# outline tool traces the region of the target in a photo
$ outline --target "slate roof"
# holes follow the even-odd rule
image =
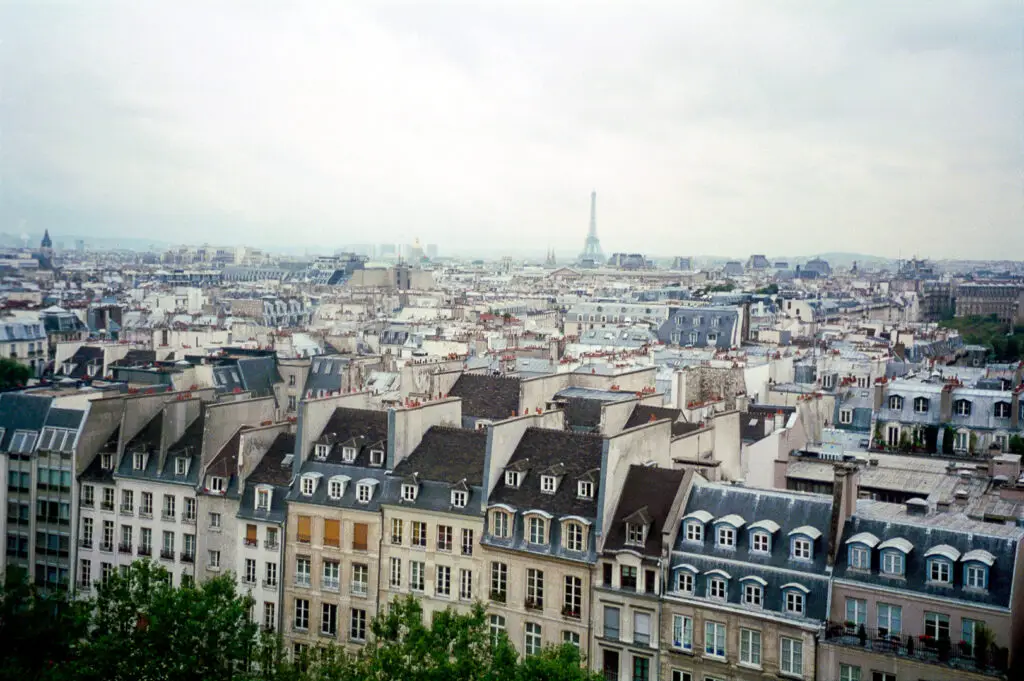
[[[704,541],[687,541],[685,528],[681,525],[671,559],[671,586],[675,589],[678,573],[688,565],[696,568],[694,597],[705,599],[711,570],[722,570],[730,575],[727,585],[727,601],[734,605],[742,605],[742,577],[756,577],[765,580],[763,609],[799,620],[823,620],[827,618],[828,579],[825,575],[833,499],[817,495],[753,489],[705,482],[696,477],[680,522],[685,523],[690,514],[702,512],[710,518],[704,526]],[[790,557],[790,532],[807,526],[822,534],[812,542],[813,560],[795,560]],[[766,554],[751,551],[749,525],[762,520],[773,520],[780,528],[771,534],[771,552]],[[719,548],[716,541],[716,521],[731,515],[739,515],[745,523],[736,531],[736,548]],[[803,617],[787,614],[781,587],[791,583],[799,584],[808,589]]]
[[[18,393],[5,393],[0,395],[0,428],[4,429],[0,443],[0,451],[8,451],[16,430],[27,430],[34,431],[38,435],[45,422],[52,398]]]
[[[575,429],[586,431],[593,431],[599,429],[603,402],[599,400],[572,397],[568,399],[564,407],[565,418],[568,426]]]
[[[163,410],[156,413],[150,420],[126,445],[124,451],[130,453],[140,449],[155,453],[159,451],[162,436],[163,424]]]
[[[213,459],[207,469],[206,475],[229,478],[234,475],[237,469],[238,455],[241,435],[248,428],[244,425],[239,428],[225,444]]]
[[[645,515],[650,519],[645,545],[641,550],[643,554],[656,558],[661,556],[661,534],[673,501],[686,475],[686,471],[634,465],[628,471],[613,520],[606,537],[604,547],[605,552],[625,549],[637,551],[639,547],[626,545],[626,519],[636,514]]]
[[[971,520],[961,513],[931,513],[925,516],[907,514],[905,505],[858,499],[857,511],[844,527],[834,574],[835,578],[939,598],[1007,608],[1011,608],[1011,591],[1018,545],[1024,536],[1024,529]],[[989,571],[988,590],[964,589],[964,564],[960,561],[954,562],[953,586],[938,586],[927,583],[927,561],[924,555],[929,549],[941,545],[951,546],[963,555],[974,549],[986,550],[997,559]],[[905,559],[905,579],[895,579],[882,576],[879,571],[880,557],[878,549],[872,550],[872,571],[849,570],[846,541],[863,531],[877,536],[881,542],[897,538],[908,540],[913,547]]]
[[[507,377],[471,374],[461,374],[449,392],[449,396],[462,398],[462,412],[464,416],[494,420],[506,419],[519,411],[520,379]]]
[[[280,433],[263,456],[246,480],[247,485],[265,484],[276,485],[289,485],[292,480],[292,465],[286,467],[281,464],[287,456],[293,455],[295,446],[295,435],[291,433]]]
[[[387,451],[388,427],[388,414],[384,411],[355,409],[338,407],[334,412],[319,436],[315,439],[306,458],[312,458],[317,443],[329,443],[331,447],[325,463],[343,464],[342,453],[343,446],[355,446],[358,451],[355,461],[349,465],[369,467],[369,449],[379,447]]]
[[[681,414],[681,410],[656,406],[637,404],[634,408],[624,427],[627,429],[647,424],[653,420],[657,420],[668,419],[674,423],[678,420]]]
[[[465,480],[471,485],[479,486],[482,482],[486,452],[487,434],[486,430],[467,429],[439,426],[433,426],[427,430],[419,444],[408,457],[395,466],[393,475],[400,477],[410,476],[415,472],[419,479],[452,484]]]
[[[45,426],[77,430],[81,425],[85,416],[85,410],[52,407],[49,411],[46,417]]]
[[[276,357],[270,356],[258,357],[239,359],[237,363],[245,389],[252,391],[259,397],[272,396],[275,383],[281,383],[282,379],[278,370]]]
[[[70,371],[66,376],[78,379],[89,379],[94,376],[99,375],[103,368],[104,353],[102,348],[87,346],[83,346],[78,348],[72,357],[66,361],[70,362]],[[96,369],[93,373],[88,372],[90,368]]]

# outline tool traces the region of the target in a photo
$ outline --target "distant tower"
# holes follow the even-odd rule
[[[591,201],[590,220],[588,234],[585,241],[584,249],[580,256],[579,260],[584,264],[589,264],[593,266],[602,264],[604,260],[596,228],[596,191],[592,191],[591,196]]]
[[[41,242],[41,249],[52,249],[52,242],[50,237],[48,233],[48,228],[44,232],[44,236]]]

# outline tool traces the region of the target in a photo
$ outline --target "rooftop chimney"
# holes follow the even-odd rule
[[[833,504],[830,532],[828,562],[833,565],[839,549],[839,541],[846,521],[851,518],[856,510],[859,484],[859,469],[855,464],[842,462],[834,465]]]

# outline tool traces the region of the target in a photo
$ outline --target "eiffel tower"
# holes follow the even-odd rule
[[[584,266],[595,267],[602,265],[604,263],[604,259],[596,229],[596,191],[592,191],[591,196],[591,205],[589,229],[585,242],[584,248],[579,257],[579,263]]]

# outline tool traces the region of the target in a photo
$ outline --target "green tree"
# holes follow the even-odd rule
[[[515,681],[599,681],[604,678],[601,674],[591,672],[584,667],[579,649],[570,644],[564,644],[560,646],[546,648],[538,655],[525,657],[518,666]]]
[[[171,587],[167,570],[148,561],[137,561],[123,574],[114,574],[99,589],[93,614],[91,631],[82,644],[80,657],[73,672],[74,679],[104,681],[159,679],[207,681],[237,678],[253,651],[257,630],[248,615],[252,600],[237,595],[233,578],[227,575],[205,581],[197,586]]]
[[[31,369],[15,360],[6,357],[0,359],[0,389],[7,389],[26,385],[32,374]]]
[[[86,633],[87,615],[87,604],[68,601],[62,592],[43,593],[30,584],[23,569],[12,566],[7,569],[0,601],[0,660],[0,680],[25,681],[54,678],[57,671],[74,659],[76,642]]]

